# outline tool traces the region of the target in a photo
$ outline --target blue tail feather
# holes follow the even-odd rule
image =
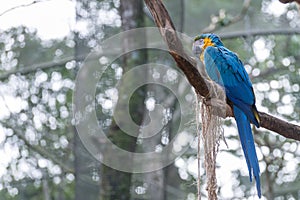
[[[228,89],[227,91],[226,89],[226,95],[229,99],[229,100],[233,102],[234,106],[235,105],[245,113],[248,118],[255,126],[259,128],[260,127],[258,119],[256,118],[254,113],[256,109],[255,105],[254,104],[252,105],[244,103],[243,101],[236,98],[232,98],[232,96]]]
[[[248,168],[250,180],[252,183],[252,172],[254,176],[254,177],[256,181],[256,185],[259,198],[261,197],[260,177],[260,170],[255,148],[254,141],[250,125],[250,123],[246,115],[237,106],[233,106],[234,110],[235,119],[237,124],[239,134],[242,146],[243,151],[245,156]]]

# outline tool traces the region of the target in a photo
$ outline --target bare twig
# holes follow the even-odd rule
[[[228,20],[228,21],[221,23],[220,20],[225,20],[223,19],[218,19],[216,22],[212,21],[210,25],[202,30],[201,32],[204,33],[212,32],[217,30],[224,26],[228,26],[232,24],[236,23],[242,20],[245,16],[250,6],[250,4],[251,0],[244,0],[244,3],[241,12],[237,15],[230,19],[231,18],[227,19],[227,17],[226,20]]]
[[[191,58],[186,55],[183,49],[182,44],[178,37],[176,33],[175,28],[170,17],[161,0],[145,0],[145,2],[153,16],[156,24],[158,27],[163,38],[167,44],[169,48],[169,53],[172,55],[178,66],[183,72],[186,76],[191,85],[195,88],[195,92],[203,97],[207,97],[211,95],[209,88],[212,88],[216,84],[212,82],[205,79],[199,72],[196,68],[196,62]],[[287,138],[294,139],[300,141],[300,126],[289,123],[268,114],[259,111],[259,113],[261,120],[261,127],[271,130]],[[233,116],[231,106],[227,103],[226,110],[226,116]]]
[[[0,13],[0,17],[7,13],[17,9],[20,8],[27,7],[37,3],[45,2],[46,1],[51,1],[49,0],[36,0],[32,2],[27,4],[24,4],[16,6],[4,11],[5,12]]]

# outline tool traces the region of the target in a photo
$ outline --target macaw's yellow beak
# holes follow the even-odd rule
[[[198,57],[199,57],[199,56],[202,52],[203,51],[204,41],[201,39],[198,40],[193,43],[192,50],[194,54]]]

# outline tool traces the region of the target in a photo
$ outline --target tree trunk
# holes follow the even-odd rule
[[[141,175],[143,183],[147,185],[147,198],[150,199],[161,200],[165,199],[165,184],[164,169],[159,169],[154,171],[146,173],[145,173]],[[144,138],[141,145],[143,150],[143,152],[152,152],[155,150],[155,146],[160,143],[162,137],[161,133],[157,133],[157,134],[149,138]],[[148,85],[147,87],[147,91],[151,93],[153,92],[155,95],[155,99],[159,101],[163,99],[167,98],[165,93],[160,86],[154,85]],[[151,127],[144,131],[151,131],[156,129]],[[144,120],[146,120],[147,120],[147,113],[145,113],[144,116]],[[152,133],[145,133],[145,135],[149,135]],[[143,124],[147,123],[144,121]]]
[[[75,182],[75,200],[90,199],[97,199],[99,196],[99,182],[97,178],[93,177],[93,173],[98,173],[99,165],[99,161],[96,160],[86,148],[81,141],[75,126],[69,129],[74,132],[73,147],[74,160]],[[79,34],[76,30],[74,33],[74,43],[75,41],[74,55],[76,63],[76,66],[74,70],[74,80],[80,65],[83,61],[83,55],[87,55],[89,49],[86,45],[86,39],[79,37]],[[81,18],[79,14],[81,7],[84,2],[78,0],[76,8],[76,19],[78,22]]]
[[[130,199],[132,173],[122,172],[103,165],[101,169],[101,176],[102,180],[101,185],[101,199],[111,199],[126,200]],[[123,31],[129,30],[135,28],[142,27],[144,23],[143,10],[143,1],[129,0],[122,0],[120,3],[120,8],[119,10],[122,22],[122,27]],[[137,138],[131,136],[124,132],[116,124],[113,120],[108,133],[109,139],[117,146],[122,149],[127,151],[134,152],[136,147],[136,142]],[[144,107],[145,91],[140,92],[135,98],[131,98],[129,108],[131,112],[131,117],[136,124],[140,125],[143,120]],[[133,54],[129,53],[121,56],[123,71],[124,74],[133,67],[146,63],[147,57],[146,51],[139,50]],[[125,53],[128,50],[130,45],[138,42],[144,44],[146,43],[146,35],[139,35],[138,37],[135,35],[126,35],[121,45]],[[131,88],[134,84],[134,77],[131,77],[133,81],[126,83],[121,87],[127,88],[125,87]],[[135,74],[135,76],[143,77],[147,78],[147,74]]]
[[[74,126],[74,144],[73,148],[75,160],[74,159],[75,181],[75,200],[90,199],[97,199],[99,195],[99,183],[97,179],[93,179],[92,175],[94,170],[97,169],[97,165],[99,162],[95,160],[92,156],[86,149],[82,143]]]

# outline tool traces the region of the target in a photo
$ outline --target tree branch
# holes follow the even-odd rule
[[[239,31],[227,33],[220,33],[219,35],[223,40],[228,39],[230,39],[240,37],[258,36],[261,35],[261,36],[268,35],[291,35],[300,34],[300,29],[295,28],[297,29],[290,29],[260,30],[255,30]],[[28,74],[34,72],[39,69],[44,70],[42,69],[47,69],[63,65],[70,61],[74,60],[76,58],[73,56],[69,56],[71,57],[67,57],[60,60],[55,60],[51,61],[24,67],[6,72],[2,74],[0,74],[0,81],[3,80],[7,79],[10,75],[15,74],[21,74],[23,75]],[[78,56],[80,60],[84,60],[85,59],[87,55],[86,54]],[[145,14],[150,15],[148,8],[145,12]],[[148,16],[152,19],[153,20],[152,16]],[[263,71],[260,76],[263,74],[265,75]],[[272,71],[273,74],[274,72],[272,68],[271,72]],[[273,69],[277,72],[277,69]],[[282,70],[281,68],[278,70]],[[270,72],[265,72],[268,73]]]
[[[237,15],[229,19],[227,18],[222,18],[221,13],[219,16],[217,21],[212,21],[208,27],[204,28],[201,32],[203,33],[212,32],[217,30],[221,28],[221,27],[228,26],[232,24],[236,23],[242,20],[245,16],[250,6],[251,0],[244,0],[244,3],[241,12]]]
[[[300,0],[279,0],[280,2],[285,4],[287,3],[298,2],[296,3],[300,4]]]
[[[69,62],[75,59],[74,56],[72,56],[56,61],[51,61],[38,64],[37,64],[30,66],[24,67],[17,69],[9,71],[0,75],[0,80],[4,80],[8,78],[10,75],[17,74],[22,74],[24,75],[29,73],[34,72],[39,69],[45,69],[52,68],[57,66],[64,65],[68,62]]]
[[[211,92],[208,88],[217,88],[215,83],[204,78],[199,72],[196,67],[196,61],[188,56],[187,55],[184,50],[181,42],[176,33],[175,28],[169,15],[166,9],[161,0],[145,0],[145,3],[149,9],[162,36],[169,48],[169,52],[174,59],[178,66],[183,72],[186,76],[190,83],[194,88],[197,94],[203,97],[207,97],[211,96]],[[261,126],[269,130],[276,132],[284,137],[294,139],[300,141],[300,126],[294,125],[277,118],[268,114],[259,111],[259,113],[261,120]],[[226,116],[232,116],[232,110],[231,106],[227,103],[226,110]]]
[[[50,0],[36,0],[32,2],[27,4],[21,5],[16,6],[4,11],[5,12],[0,13],[0,17],[7,13],[19,8],[26,7],[30,6],[34,4],[43,2],[48,1]]]
[[[27,146],[34,151],[43,157],[50,160],[55,164],[59,165],[65,173],[74,173],[74,169],[73,169],[65,164],[64,161],[61,160],[57,158],[52,154],[48,152],[48,151],[41,147],[37,145],[33,145],[28,141],[24,135],[24,133],[22,133],[18,130],[14,129],[10,127],[14,132],[16,136],[24,142],[26,146]]]
[[[41,70],[52,68],[56,67],[63,66],[67,63],[71,61],[75,61],[75,56],[68,56],[70,57],[63,58],[59,60],[54,60],[47,62],[36,64],[29,66],[27,66],[9,71],[6,72],[2,74],[0,74],[0,81],[7,79],[10,75],[16,74],[20,74],[25,75],[36,71],[40,69]],[[80,61],[84,60],[87,56],[86,54],[84,54],[77,56],[76,59],[80,60]]]
[[[258,35],[262,36],[267,35],[289,35],[300,34],[300,30],[299,28],[296,28],[292,29],[274,29],[266,30],[262,29],[256,30],[238,31],[227,33],[222,33],[218,35],[223,39],[230,39],[240,37],[258,36]]]
[[[259,77],[257,78],[263,79],[275,74],[284,70],[288,69],[288,68],[284,66],[279,66],[281,67],[273,68],[269,68],[261,72],[260,72],[258,76],[254,76],[251,74],[249,75],[250,79],[251,79],[255,77]]]

